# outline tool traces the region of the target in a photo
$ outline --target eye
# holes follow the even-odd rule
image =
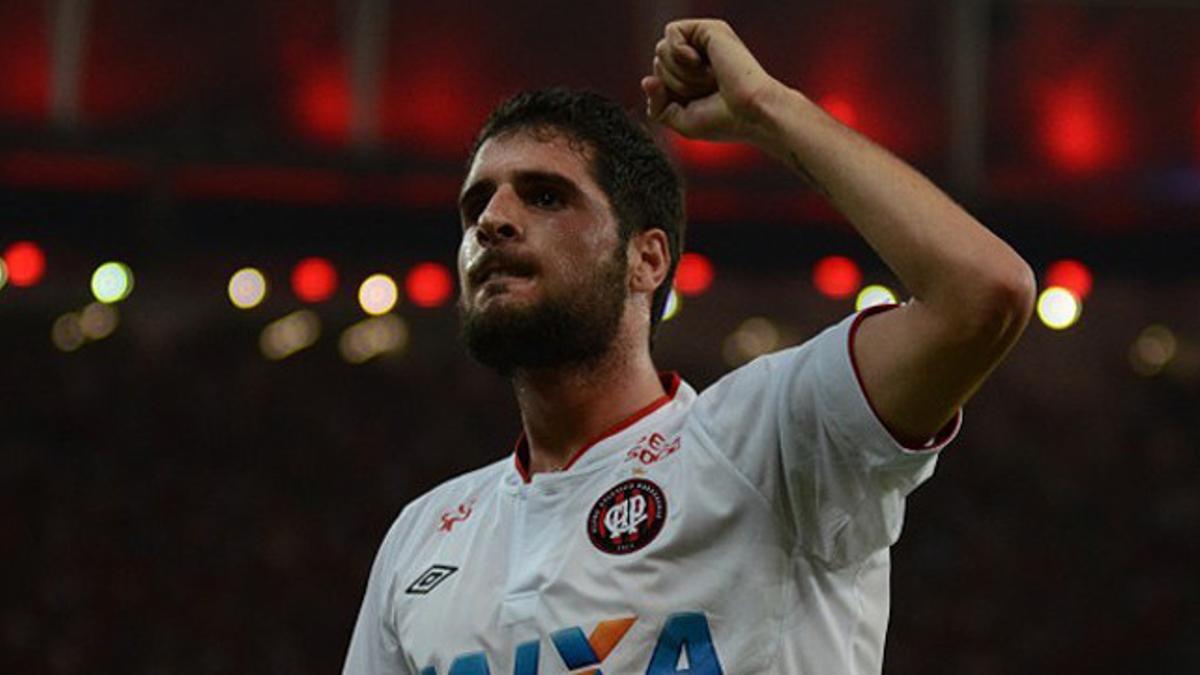
[[[555,190],[544,188],[537,188],[532,193],[531,203],[536,206],[549,209],[558,208],[564,204],[559,194]]]
[[[476,200],[464,204],[460,212],[461,228],[465,230],[474,225],[477,221],[482,211],[482,207],[478,200]]]

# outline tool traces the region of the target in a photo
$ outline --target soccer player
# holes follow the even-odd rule
[[[649,136],[614,104],[594,95],[555,89],[520,94],[495,110],[478,136],[461,194],[460,301],[466,344],[475,358],[511,378],[524,428],[513,456],[447,482],[403,508],[374,561],[345,665],[348,674],[477,675],[484,673],[805,673],[821,675],[880,673],[888,611],[889,547],[900,533],[905,497],[932,473],[938,452],[957,433],[962,406],[1012,346],[1028,320],[1035,292],[1031,270],[1017,254],[913,169],[824,113],[801,93],[770,77],[727,24],[713,19],[670,22],[655,49],[652,72],[641,81],[650,118],[689,137],[751,144],[790,167],[845,215],[913,294],[907,303],[850,316],[801,345],[768,355],[733,371],[699,394],[673,374],[660,374],[651,360],[651,342],[681,249],[683,221],[679,180]]]

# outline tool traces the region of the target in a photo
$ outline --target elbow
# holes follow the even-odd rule
[[[1034,308],[1037,290],[1034,273],[1024,260],[1014,254],[1001,265],[992,265],[986,270],[975,268],[959,279],[970,278],[970,283],[960,282],[949,287],[955,290],[935,303],[939,310],[941,330],[948,341],[962,345],[969,344],[992,351],[1004,352],[1018,339],[1028,323]]]
[[[1036,276],[1031,268],[1023,259],[1016,257],[1011,272],[1003,285],[1003,293],[1008,314],[1014,324],[1018,325],[1017,334],[1022,331],[1032,315],[1036,303],[1037,291]]]
[[[971,332],[979,338],[996,343],[1005,349],[1012,345],[1023,332],[1033,312],[1037,296],[1036,278],[1030,266],[1022,259],[1014,254],[1011,261],[1000,269],[993,272],[985,283],[975,308]]]

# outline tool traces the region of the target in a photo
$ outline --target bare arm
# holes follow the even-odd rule
[[[914,299],[899,308],[867,318],[857,332],[853,353],[866,391],[884,423],[903,441],[920,442],[932,437],[976,390],[1020,336],[1030,316],[1035,292],[1033,275],[1027,264],[1009,247],[910,166],[838,122],[803,95],[767,75],[727,23],[709,20],[685,20],[670,23],[656,49],[654,73],[642,80],[650,116],[689,137],[748,142],[790,166],[832,203],[852,224],[912,293]]]

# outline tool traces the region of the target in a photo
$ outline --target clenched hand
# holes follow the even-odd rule
[[[687,19],[667,23],[662,39],[656,43],[652,74],[642,78],[641,86],[647,97],[647,115],[687,137],[697,139],[759,143],[764,140],[760,112],[764,100],[787,88],[767,73],[728,24],[721,20],[705,19]]]

